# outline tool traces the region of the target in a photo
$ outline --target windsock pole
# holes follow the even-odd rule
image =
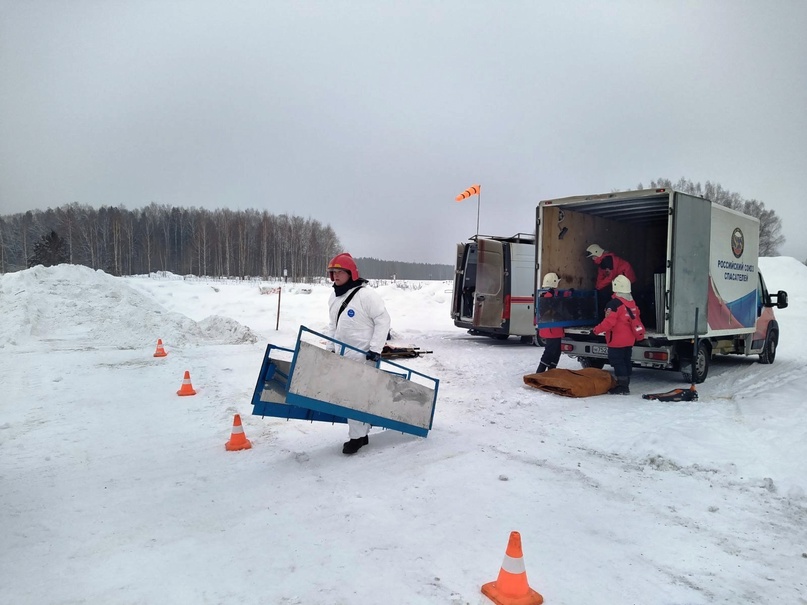
[[[478,243],[479,231],[480,214],[481,198],[481,187],[479,187],[477,194],[477,222],[476,231],[477,241]]]

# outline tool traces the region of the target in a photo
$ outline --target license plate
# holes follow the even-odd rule
[[[592,345],[591,347],[591,351],[593,354],[606,355],[607,355],[608,351],[608,347],[603,345]]]

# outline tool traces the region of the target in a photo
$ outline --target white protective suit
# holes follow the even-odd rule
[[[344,301],[355,288],[338,297],[332,291],[329,301],[329,336],[364,351],[373,351],[380,354],[385,344],[390,329],[391,321],[383,300],[379,294],[366,285],[362,285],[342,312],[337,323],[337,316]],[[348,419],[350,440],[367,436],[370,428],[370,424]],[[365,354],[349,349],[345,349],[344,357],[365,361],[374,365],[375,362],[366,361]],[[326,349],[334,351],[334,343],[329,342]]]

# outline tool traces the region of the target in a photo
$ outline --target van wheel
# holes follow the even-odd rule
[[[704,382],[708,374],[711,355],[710,347],[705,341],[699,342],[697,355],[694,364],[688,366],[682,370],[682,375],[685,381],[692,383],[700,383]],[[694,370],[694,382],[693,379],[693,368]]]
[[[774,363],[778,342],[778,331],[774,329],[768,331],[764,345],[763,351],[759,355],[759,362],[763,364],[770,364]]]
[[[602,369],[606,363],[604,359],[585,357],[579,357],[578,360],[583,368],[589,368]]]

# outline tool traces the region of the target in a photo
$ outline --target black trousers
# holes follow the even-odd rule
[[[551,368],[555,368],[559,361],[561,354],[561,338],[548,338],[544,340],[545,342],[544,351],[540,362]]]
[[[608,359],[609,363],[613,368],[617,378],[621,377],[630,378],[632,371],[632,365],[631,361],[632,353],[632,347],[608,347]]]

